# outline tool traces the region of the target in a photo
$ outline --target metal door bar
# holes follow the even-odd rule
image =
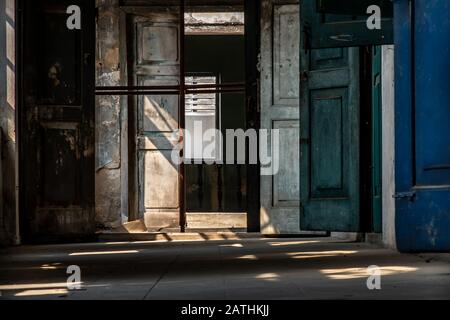
[[[186,78],[185,65],[185,7],[186,5],[185,0],[180,0],[180,10],[179,14],[180,28],[180,77],[179,81],[180,85],[179,114],[179,128],[184,131],[186,126],[185,123],[185,115],[186,111],[185,108],[186,100],[185,102],[186,89],[185,76]],[[187,221],[186,208],[186,175],[184,161],[181,162],[179,169],[179,190],[180,212],[180,228],[182,233],[186,232]],[[184,137],[183,139],[183,145],[180,156],[184,160],[185,144]]]
[[[168,86],[160,85],[162,86],[155,85],[157,86],[100,86],[96,87],[96,91],[110,91],[119,90],[123,91],[130,90],[158,90],[156,89],[163,90],[181,90],[181,85]],[[222,83],[220,84],[205,84],[185,85],[185,89],[211,89],[235,87],[241,88],[245,88],[245,83]]]

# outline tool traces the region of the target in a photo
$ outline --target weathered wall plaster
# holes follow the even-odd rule
[[[8,245],[18,243],[19,239],[18,232],[18,221],[16,213],[16,141],[16,127],[15,122],[16,112],[15,83],[16,79],[15,74],[16,70],[15,53],[15,0],[0,0],[0,120],[2,156],[0,170],[2,187],[0,189],[0,244]]]
[[[122,203],[121,154],[121,98],[117,96],[101,96],[96,99],[96,220],[98,228],[112,228],[120,226],[123,222],[122,213],[124,212]],[[98,13],[97,24],[97,43],[96,64],[97,86],[113,86],[120,85],[120,63],[119,48],[120,12],[118,0],[97,0]]]

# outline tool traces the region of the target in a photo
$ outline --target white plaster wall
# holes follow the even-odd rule
[[[383,242],[385,246],[392,249],[396,249],[395,230],[395,200],[393,196],[395,192],[395,104],[394,67],[394,45],[382,46],[382,176],[382,193],[383,211],[382,215],[383,219]]]

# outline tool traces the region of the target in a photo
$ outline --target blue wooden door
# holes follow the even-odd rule
[[[450,251],[450,25],[449,20],[450,4],[449,0],[397,0],[394,4],[395,17],[396,61],[396,214],[396,227],[397,245],[400,251]]]

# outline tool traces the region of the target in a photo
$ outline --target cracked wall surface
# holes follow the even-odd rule
[[[117,227],[122,224],[122,212],[126,211],[122,202],[122,176],[121,171],[122,167],[121,158],[121,97],[115,96],[101,96],[96,98],[96,218],[97,228],[106,229]],[[120,85],[120,73],[119,36],[120,12],[118,0],[97,0],[98,15],[97,20],[97,38],[96,71],[97,86],[115,86]]]

